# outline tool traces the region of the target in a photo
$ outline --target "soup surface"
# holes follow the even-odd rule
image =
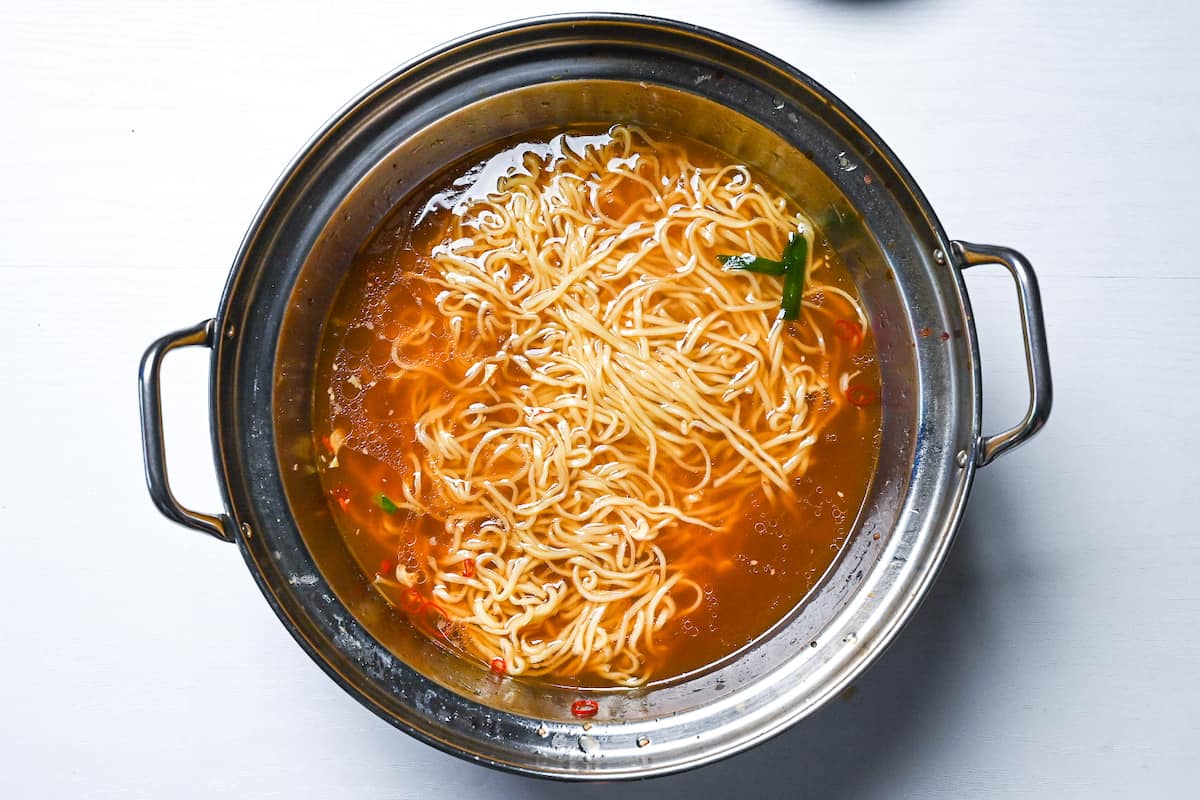
[[[851,278],[812,220],[751,169],[696,141],[617,125],[606,132],[583,128],[507,140],[444,172],[383,222],[351,264],[322,337],[314,412],[320,477],[340,533],[379,591],[424,634],[498,674],[540,678],[564,685],[606,687],[672,678],[713,664],[757,638],[795,607],[828,569],[860,511],[877,456],[879,380],[871,335]]]

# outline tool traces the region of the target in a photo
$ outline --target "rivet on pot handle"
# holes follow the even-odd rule
[[[998,434],[982,437],[977,463],[980,467],[986,465],[1002,454],[1025,442],[1040,430],[1049,417],[1052,403],[1052,385],[1046,336],[1040,294],[1035,274],[1030,264],[1018,251],[1000,246],[976,244],[954,240],[953,245],[962,269],[983,264],[999,264],[1007,268],[1016,282],[1023,333],[1030,394],[1030,404],[1024,418],[1015,426]]]
[[[145,472],[150,495],[157,508],[168,518],[183,525],[202,531],[224,541],[233,542],[228,516],[208,514],[191,510],[180,504],[173,495],[168,480],[163,433],[160,382],[161,363],[166,354],[179,347],[196,346],[212,347],[216,321],[209,319],[192,327],[166,335],[151,344],[142,357],[139,372],[139,396]]]

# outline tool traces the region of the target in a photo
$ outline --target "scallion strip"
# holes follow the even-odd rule
[[[808,269],[809,249],[808,240],[798,231],[790,234],[780,261],[745,254],[732,256],[718,254],[717,259],[726,269],[735,269],[775,276],[783,276],[784,280],[782,291],[782,317],[786,320],[793,320],[799,317],[804,283]]]
[[[735,269],[775,276],[785,275],[785,266],[782,262],[745,254],[743,255],[729,256],[721,255],[717,256],[719,262],[726,268]]]
[[[792,234],[782,256],[785,268],[781,304],[785,321],[798,319],[802,299],[803,287],[808,264],[808,243],[805,237],[798,232]]]

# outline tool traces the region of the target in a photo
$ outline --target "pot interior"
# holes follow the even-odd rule
[[[499,709],[536,718],[570,719],[568,708],[578,693],[537,682],[492,679],[482,667],[462,660],[420,635],[369,586],[372,576],[364,575],[349,555],[312,470],[313,367],[331,302],[353,258],[388,212],[446,166],[504,137],[577,123],[611,123],[618,120],[687,135],[718,148],[765,173],[814,218],[842,221],[826,230],[856,278],[876,334],[888,399],[881,440],[888,456],[880,460],[880,477],[868,494],[864,510],[827,578],[768,635],[709,673],[671,681],[678,686],[615,691],[608,701],[626,721],[687,711],[758,680],[814,641],[858,587],[864,563],[887,544],[883,535],[895,528],[896,495],[911,459],[917,395],[911,339],[880,323],[884,318],[903,319],[905,305],[881,248],[866,232],[857,210],[814,162],[814,154],[793,147],[769,129],[707,98],[673,89],[615,81],[567,81],[519,89],[460,108],[400,144],[370,170],[333,214],[305,263],[292,312],[285,317],[279,353],[281,372],[277,398],[278,424],[276,432],[290,502],[302,536],[327,582],[376,641],[435,683]]]

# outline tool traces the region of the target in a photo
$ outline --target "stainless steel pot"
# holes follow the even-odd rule
[[[1017,251],[949,240],[914,182],[887,146],[836,97],[790,66],[748,45],[691,25],[643,17],[589,14],[511,23],[446,45],[395,71],[340,111],[302,150],[263,203],[237,255],[216,317],[156,341],[142,358],[140,387],[146,470],[151,496],[167,517],[237,545],[278,617],[317,663],[350,694],[397,727],[448,752],[488,765],[541,776],[612,779],[658,775],[704,764],[752,746],[799,720],[833,697],[874,660],[918,606],[948,551],[976,469],[1031,437],[1048,418],[1052,388],[1035,274]],[[600,695],[600,713],[586,725],[569,714],[574,692],[491,676],[416,636],[370,587],[337,536],[311,466],[312,367],[324,319],[350,258],[389,209],[440,167],[501,136],[570,123],[629,121],[679,131],[716,145],[764,171],[820,218],[857,278],[879,347],[884,409],[880,463],[861,514],[838,559],[811,596],[766,636],[706,672],[664,685]],[[165,354],[184,345],[210,347],[215,460],[225,498],[225,513],[196,513],[177,502],[167,482],[158,379]],[[979,356],[962,270],[986,262],[1008,268],[1018,288],[1031,395],[1025,419],[997,436],[982,434]]]

